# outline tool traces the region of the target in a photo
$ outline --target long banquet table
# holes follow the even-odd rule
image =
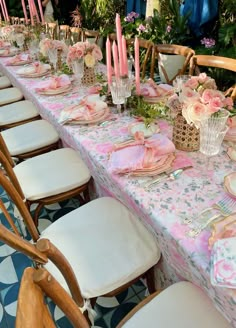
[[[226,195],[223,189],[223,177],[227,174],[236,170],[236,165],[227,157],[225,146],[219,155],[207,161],[199,152],[187,153],[193,162],[193,168],[183,172],[179,179],[172,181],[166,180],[154,186],[147,192],[140,184],[147,178],[117,175],[110,173],[108,165],[108,155],[113,143],[128,139],[128,125],[135,120],[131,117],[119,117],[115,120],[103,125],[88,126],[72,125],[61,125],[58,121],[61,110],[66,106],[78,102],[78,97],[82,96],[88,92],[88,88],[79,88],[75,86],[72,92],[67,95],[49,96],[40,96],[33,90],[38,80],[18,77],[16,73],[18,68],[4,65],[7,59],[0,58],[0,69],[11,81],[13,85],[20,88],[24,94],[25,98],[34,102],[38,108],[41,116],[55,126],[64,142],[71,147],[80,151],[81,155],[87,164],[96,183],[98,195],[110,195],[118,199],[138,215],[147,226],[152,228],[156,235],[163,255],[162,262],[157,266],[156,275],[157,285],[162,287],[178,280],[187,280],[192,282],[205,290],[217,307],[230,322],[236,328],[236,290],[232,289],[212,286],[210,280],[210,257],[211,253],[208,247],[208,239],[210,235],[210,230],[205,230],[194,239],[186,235],[190,228],[183,223],[183,218],[189,216],[193,217]],[[159,124],[162,133],[170,134],[169,124],[162,120]]]

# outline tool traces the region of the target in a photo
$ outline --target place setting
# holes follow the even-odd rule
[[[49,64],[44,64],[39,62],[35,62],[30,65],[25,66],[21,68],[16,71],[17,75],[24,78],[37,78],[42,77],[50,73],[51,67]]]
[[[13,57],[14,58],[9,59],[6,63],[7,66],[21,66],[26,65],[32,63],[32,59],[29,54],[21,53],[23,54],[18,54]]]
[[[72,89],[72,85],[71,80],[68,75],[63,74],[59,76],[53,76],[48,79],[38,82],[35,88],[35,90],[38,94],[47,96],[51,96],[63,94],[68,92]]]
[[[18,49],[14,47],[6,47],[8,48],[0,49],[0,57],[12,57],[16,55],[18,51]]]

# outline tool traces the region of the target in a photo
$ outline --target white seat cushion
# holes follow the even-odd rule
[[[31,200],[36,200],[65,192],[81,186],[89,181],[90,177],[90,173],[87,167],[79,155],[79,153],[69,148],[63,148],[34,157],[22,162],[14,167],[14,171],[18,179],[26,199]]]
[[[22,99],[23,99],[23,95],[20,89],[13,87],[14,88],[9,88],[2,90],[0,90],[0,105],[3,105],[18,101]]]
[[[160,257],[160,251],[158,247],[156,238],[143,224],[140,219],[135,216],[123,205],[115,199],[108,197],[103,197],[90,202],[62,217],[56,221],[43,231],[41,235],[42,238],[47,238],[62,252],[71,265],[74,271],[80,286],[82,294],[85,298],[92,298],[110,292],[139,276],[157,263]],[[68,292],[68,288],[63,277],[56,267],[50,262],[45,265],[52,274],[63,286]]]
[[[23,100],[18,102],[7,105],[0,107],[0,126],[13,123],[18,122],[36,117],[39,115],[39,114],[36,107],[35,106],[32,102],[27,100]]]
[[[1,133],[3,138],[12,157],[14,156],[32,151],[57,142],[59,140],[59,136],[56,130],[50,123],[45,120],[37,120],[15,127],[6,130]]]
[[[165,328],[227,328],[231,327],[227,320],[216,310],[211,301],[199,288],[188,282],[180,282],[171,286],[166,289],[135,313],[122,327],[127,328],[145,328],[143,327],[154,328],[158,327]]]
[[[8,77],[4,76],[3,76],[1,77],[0,78],[0,89],[8,88],[9,87],[12,85],[11,82]]]

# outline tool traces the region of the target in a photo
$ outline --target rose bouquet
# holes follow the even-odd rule
[[[167,105],[175,115],[180,114],[184,117],[188,124],[193,125],[199,128],[202,120],[208,119],[211,115],[219,116],[223,110],[233,110],[233,101],[231,97],[226,97],[222,92],[218,90],[214,80],[206,75],[205,73],[202,73],[198,76],[192,76],[187,82],[183,83],[177,92],[172,96],[168,99]]]
[[[67,53],[68,49],[68,47],[65,43],[64,41],[54,40],[46,38],[42,40],[41,40],[39,44],[40,52],[41,52],[43,56],[47,56],[49,50],[60,50],[64,53]]]
[[[93,68],[97,62],[98,61],[99,61],[103,58],[101,50],[96,44],[91,44],[88,42],[78,42],[72,46],[69,47],[69,49],[67,57],[67,64],[70,68],[72,66],[72,62],[77,59],[83,58],[84,60],[85,65],[90,68]]]

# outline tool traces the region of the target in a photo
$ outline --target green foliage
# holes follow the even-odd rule
[[[156,104],[150,104],[144,101],[143,97],[134,95],[129,98],[128,97],[127,106],[129,108],[131,108],[131,114],[135,116],[142,117],[146,126],[148,126],[157,119],[159,118],[163,118],[167,119],[168,117],[168,109],[164,102],[160,102]]]

